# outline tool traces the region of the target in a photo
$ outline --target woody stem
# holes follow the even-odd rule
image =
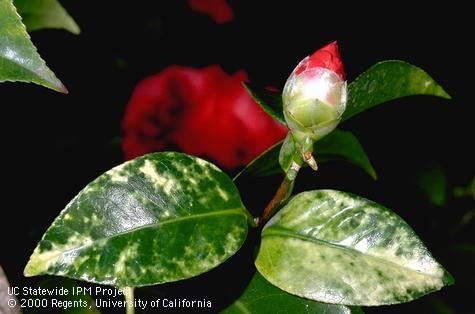
[[[267,221],[274,213],[277,208],[282,201],[285,197],[290,186],[290,181],[286,178],[288,177],[284,177],[284,178],[271,201],[268,204],[265,208],[261,216],[258,220],[258,225],[260,225]]]

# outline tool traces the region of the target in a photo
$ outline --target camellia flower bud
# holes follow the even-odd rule
[[[347,91],[347,85],[345,80],[343,66],[341,61],[337,43],[333,42],[317,51],[312,55],[302,60],[294,70],[286,82],[283,93],[284,116],[296,146],[303,158],[315,171],[317,166],[312,154],[314,143],[335,129],[339,122],[346,107]]]

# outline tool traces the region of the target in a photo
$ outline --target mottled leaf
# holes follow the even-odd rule
[[[263,229],[261,246],[256,260],[257,269],[267,280],[285,291],[303,297],[322,302],[351,305],[376,305],[391,304],[409,301],[436,290],[453,282],[452,278],[435,260],[415,233],[399,216],[380,205],[366,199],[346,193],[332,190],[320,190],[301,193],[290,200],[287,205],[270,220]]]
[[[405,62],[396,60],[390,60],[377,63],[362,74],[354,81],[349,85],[348,90],[349,95],[346,109],[341,120],[346,120],[361,112],[388,101],[406,96],[419,95],[429,95],[449,99],[450,97],[439,84],[435,81],[423,70],[415,66]]]
[[[203,160],[183,154],[166,152],[146,155],[120,165],[105,173],[89,184],[71,201],[47,231],[32,255],[24,271],[26,276],[46,274],[57,275],[120,287],[131,287],[158,284],[192,277],[216,267],[236,252],[246,238],[248,213],[243,206],[238,191],[227,175],[213,165]]]
[[[10,81],[32,82],[64,93],[68,92],[62,84],[41,58],[31,40],[11,0],[0,0],[0,82]]]
[[[80,30],[78,25],[57,0],[13,0],[18,12],[22,16],[22,20],[29,32],[41,29],[63,29],[75,34],[79,34]]]
[[[327,304],[298,297],[287,293],[271,284],[257,271],[251,281],[242,294],[237,300],[223,311],[220,313],[227,314],[237,314],[241,313],[245,314],[252,313],[274,314],[281,313],[320,313],[337,314],[364,313],[359,307],[350,307],[342,305]]]
[[[269,89],[255,87],[247,83],[242,83],[252,97],[259,105],[264,111],[277,121],[285,125],[286,124],[285,119],[283,113],[283,106],[281,94],[278,92],[274,92],[267,90]]]
[[[315,143],[314,150],[317,162],[321,163],[332,160],[343,160],[354,164],[360,167],[364,170],[372,177],[376,179],[377,175],[366,153],[357,138],[350,132],[336,129],[326,137]],[[290,150],[287,154],[283,154],[288,158],[281,157],[282,164],[279,166],[279,156],[283,142],[279,142],[258,157],[253,161],[234,178],[236,181],[240,176],[262,177],[280,173],[284,173],[284,169],[288,169],[292,160]]]

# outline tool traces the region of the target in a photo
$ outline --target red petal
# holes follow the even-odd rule
[[[147,153],[163,149],[170,144],[189,154],[200,156],[215,162],[227,168],[233,168],[247,164],[267,148],[283,138],[287,131],[284,126],[276,122],[261,109],[253,100],[242,85],[242,81],[247,79],[247,73],[240,71],[231,76],[227,74],[218,66],[212,66],[202,69],[172,66],[138,84],[128,105],[123,123],[124,135],[123,148],[127,159]]]
[[[345,79],[345,76],[343,64],[340,55],[337,42],[335,41],[321,48],[312,54],[307,61],[302,63],[295,71],[295,74],[299,74],[305,70],[311,69],[316,67],[320,67],[328,69],[334,72],[343,80]]]
[[[233,13],[232,9],[228,3],[224,0],[188,0],[188,4],[191,8],[193,10],[199,13],[205,14],[210,16],[216,23],[221,24],[229,22],[233,20]]]

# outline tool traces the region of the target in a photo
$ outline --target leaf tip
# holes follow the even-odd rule
[[[445,286],[453,285],[455,283],[455,279],[448,271],[444,270],[444,274],[442,279]]]
[[[37,73],[38,77],[31,80],[25,81],[23,82],[29,82],[34,83],[64,94],[68,94],[69,92],[63,83],[56,76],[47,66],[43,60],[43,69],[42,69],[44,73]]]
[[[367,169],[366,166],[364,169],[369,176],[374,180],[378,180],[378,175],[376,171],[370,161],[368,160],[369,165],[368,163]]]
[[[25,277],[30,277],[45,274],[50,266],[56,262],[60,256],[60,252],[53,250],[41,251],[38,246],[34,251],[24,269],[23,273]]]
[[[54,84],[53,90],[54,88],[54,90],[63,94],[69,94],[69,92],[65,85],[62,82],[58,81],[58,83]]]
[[[369,174],[373,180],[377,181],[378,180],[378,176],[374,168],[372,166],[370,170],[369,168]]]
[[[25,267],[23,271],[23,275],[26,277],[32,277],[38,274],[38,273],[35,268],[32,264],[31,260],[30,260]]]
[[[59,92],[60,92],[64,94],[69,94],[69,92],[65,85],[64,85],[61,83],[59,87]]]
[[[68,30],[73,34],[75,35],[79,35],[81,34],[81,30],[79,26],[74,22],[70,27]]]
[[[439,89],[437,93],[437,96],[444,99],[451,100],[452,100],[452,98],[439,84]]]

